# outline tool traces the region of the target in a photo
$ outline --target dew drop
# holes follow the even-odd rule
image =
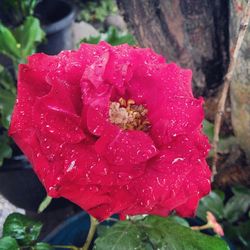
[[[77,161],[73,160],[69,165],[66,171],[67,172],[68,172],[72,171],[75,166],[75,162]]]
[[[178,157],[180,158],[175,158],[172,162],[172,164],[174,164],[179,161],[183,161],[185,158]]]

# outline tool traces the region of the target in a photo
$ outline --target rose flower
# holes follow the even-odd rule
[[[113,46],[101,41],[98,45],[82,44],[78,51],[64,51],[54,57],[40,53],[29,56],[28,63],[19,65],[18,86],[18,94],[11,122],[9,133],[28,158],[40,180],[51,197],[64,197],[70,200],[98,219],[103,220],[115,213],[122,215],[152,214],[167,216],[172,210],[182,216],[192,216],[195,212],[199,199],[210,191],[210,171],[205,160],[209,149],[208,141],[201,130],[204,115],[202,107],[203,100],[194,98],[191,87],[191,71],[181,68],[173,63],[167,64],[164,58],[149,49],[136,48],[128,45]]]

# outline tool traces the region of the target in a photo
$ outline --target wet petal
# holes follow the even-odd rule
[[[182,216],[193,216],[199,200],[210,191],[210,171],[205,159],[209,149],[208,139],[201,133],[201,123],[204,116],[202,108],[203,99],[193,98],[191,87],[191,71],[182,69],[174,63],[166,64],[164,58],[151,50],[137,48],[126,45],[114,46],[102,42],[97,45],[83,44],[78,51],[64,51],[53,57],[39,53],[28,58],[28,64],[19,66],[18,97],[13,114],[9,133],[27,156],[48,193],[52,197],[66,197],[100,220],[104,219],[117,212],[121,216],[141,214],[154,214],[166,216],[174,210]],[[133,130],[123,130],[109,121],[109,108],[111,102],[118,102],[120,98],[131,99],[138,105],[142,105],[148,111],[146,119],[151,124],[147,132]]]
[[[153,141],[151,139],[148,135],[141,131],[123,131],[119,128],[113,125],[110,125],[105,128],[105,133],[101,137],[96,143],[95,147],[98,153],[105,157],[110,163],[117,165],[125,165],[126,163],[133,164],[137,164],[148,160],[157,154],[158,151],[154,145]]]

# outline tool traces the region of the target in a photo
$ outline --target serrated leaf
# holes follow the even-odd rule
[[[24,24],[15,29],[14,32],[16,39],[20,45],[21,55],[22,59],[26,59],[27,56],[35,52],[36,47],[37,43],[41,42],[45,35],[44,31],[41,29],[40,22],[38,19],[32,16],[28,16],[25,20]]]
[[[217,192],[213,191],[211,191],[209,195],[205,196],[204,198],[200,200],[198,209],[197,210],[197,216],[203,220],[204,221],[206,221],[206,212],[209,211],[213,213],[217,219],[223,219],[224,215],[224,207],[223,202],[224,198],[224,194],[220,193],[219,195]]]
[[[11,157],[12,155],[12,149],[9,144],[10,143],[9,140],[9,136],[8,138],[7,133],[3,133],[3,135],[0,135],[0,167],[3,163],[3,160]]]
[[[234,222],[238,220],[240,217],[241,216],[247,212],[250,206],[250,192],[248,189],[244,188],[233,188],[232,190],[234,194],[227,202],[224,209],[225,218],[230,222]]]
[[[42,242],[38,242],[38,244],[37,242],[33,248],[35,250],[53,250],[54,248],[50,245],[47,243]]]
[[[95,242],[95,245],[94,249],[99,250],[126,250],[135,249],[142,250],[143,245],[141,241],[141,236],[139,231],[136,225],[136,223],[132,223],[131,221],[118,221],[114,226],[104,229],[102,226],[102,236],[98,237]]]
[[[102,232],[102,236],[98,237],[95,242],[95,250],[130,250],[134,249],[141,250],[149,249],[168,250],[186,250],[184,249],[192,250],[196,250],[200,249],[205,250],[227,250],[229,249],[226,243],[221,238],[206,235],[199,232],[193,231],[191,229],[177,223],[171,219],[155,216],[149,216],[141,221],[120,221],[110,228],[106,229],[106,232]]]
[[[10,236],[16,239],[19,244],[19,245],[23,246],[32,245],[37,239],[40,233],[42,227],[41,223],[28,218],[24,215],[17,213],[12,213],[12,214],[8,216],[4,224],[3,229],[3,236]]]
[[[18,250],[19,248],[17,243],[15,239],[9,236],[5,237],[4,237],[0,239],[0,250]]]
[[[10,30],[2,24],[0,22],[0,52],[8,56],[13,59],[20,58],[21,55],[18,46],[18,44],[15,38]]]
[[[145,219],[144,224],[144,230],[149,237],[151,242],[156,248],[170,250],[174,249],[179,250],[185,249],[194,250],[198,249],[207,250],[224,250],[229,249],[226,243],[221,239],[217,237],[211,236],[206,235],[196,231],[194,231],[189,228],[180,225],[166,218],[159,217],[155,216],[150,216]]]

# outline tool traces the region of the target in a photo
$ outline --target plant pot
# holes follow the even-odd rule
[[[79,247],[83,245],[87,237],[90,225],[89,217],[87,213],[83,212],[81,212],[67,219],[62,223],[58,226],[43,239],[43,241],[48,243],[52,245],[74,245]]]
[[[75,15],[75,11],[73,6],[68,2],[61,0],[43,0],[37,4],[35,10],[35,14],[40,20],[42,27],[46,34],[46,41],[38,47],[38,52],[43,52],[52,55],[58,54],[62,50],[73,49],[73,42],[72,25],[74,21]]]
[[[0,170],[0,193],[10,202],[17,207],[24,209],[28,211],[36,212],[41,202],[46,196],[46,192],[33,170],[31,166],[23,155],[13,157],[11,160],[6,160]],[[58,199],[54,199],[47,209],[45,211],[49,211],[64,207],[72,204],[72,203],[62,198]]]
[[[78,213],[67,219],[62,223],[58,226],[43,239],[43,241],[48,243],[52,245],[73,245],[79,247],[83,246],[88,234],[90,226],[90,219],[88,214],[83,211],[79,213]],[[110,226],[114,224],[114,221],[105,221],[101,224],[105,226]],[[89,248],[90,249],[92,249],[93,245],[93,241]],[[114,216],[115,219],[118,216]],[[97,235],[95,235],[94,239],[95,239]]]

